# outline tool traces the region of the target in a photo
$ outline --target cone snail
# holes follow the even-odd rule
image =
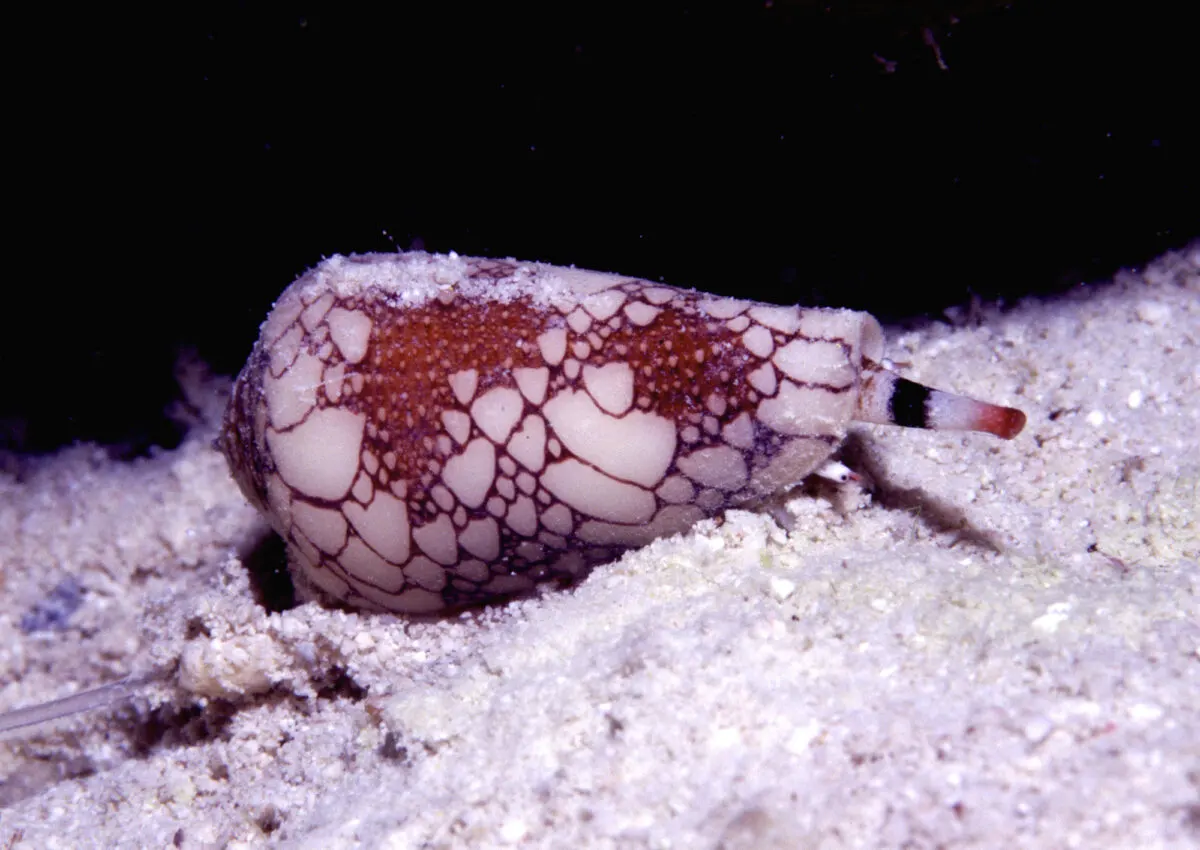
[[[278,299],[234,388],[219,442],[239,486],[286,541],[292,571],[303,587],[352,606],[408,613],[428,613],[497,601],[528,591],[544,580],[577,580],[594,565],[732,507],[751,504],[822,469],[854,421],[927,428],[980,430],[1008,439],[1020,432],[1026,419],[1022,412],[923,387],[883,368],[883,334],[876,320],[862,312],[773,305],[719,297],[616,275],[533,263],[412,252],[330,258],[300,277]]]

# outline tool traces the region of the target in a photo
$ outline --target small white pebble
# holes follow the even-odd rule
[[[1044,768],[1045,764],[1045,760],[1039,756],[1029,756],[1023,759],[1018,763],[1023,770],[1030,774],[1040,773]],[[1078,846],[1077,842],[1074,846]]]
[[[793,730],[784,746],[786,750],[794,755],[799,755],[807,751],[820,733],[820,726],[815,719]]]
[[[1034,628],[1047,633],[1054,633],[1068,617],[1070,607],[1069,603],[1055,603],[1048,606],[1044,615],[1034,620],[1032,624]]]
[[[279,620],[279,631],[281,636],[290,640],[302,637],[305,630],[304,626],[298,618],[282,617]]]
[[[1127,399],[1127,404],[1130,409],[1138,409],[1142,405],[1143,399],[1143,393],[1139,390],[1134,390],[1129,395]]]
[[[514,844],[522,840],[527,833],[528,829],[525,823],[520,818],[509,818],[503,822],[500,828],[500,836],[501,840],[508,844]]]
[[[1023,732],[1027,740],[1034,744],[1039,743],[1047,737],[1053,729],[1053,724],[1048,718],[1039,716],[1028,721],[1024,727]]]
[[[795,590],[796,586],[795,582],[786,579],[775,577],[770,580],[770,589],[771,593],[776,599],[781,601],[787,599]]]
[[[1148,324],[1157,325],[1165,323],[1170,318],[1171,310],[1169,306],[1160,302],[1152,301],[1142,301],[1136,308],[1137,315],[1140,320]]]
[[[1100,427],[1105,422],[1105,416],[1103,412],[1098,410],[1094,410],[1088,414],[1086,421],[1094,427]]]
[[[196,785],[185,775],[183,776],[172,776],[167,784],[167,790],[173,802],[183,805],[190,805],[195,799],[197,792]]]
[[[1136,703],[1130,707],[1129,712],[1131,719],[1141,722],[1154,722],[1161,718],[1164,712],[1161,707],[1150,703]]]
[[[728,749],[738,746],[742,743],[742,736],[739,730],[734,727],[725,727],[715,731],[710,738],[710,745],[716,749]]]

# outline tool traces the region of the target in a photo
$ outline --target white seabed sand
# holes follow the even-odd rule
[[[118,847],[487,848],[1198,847],[1200,830],[1200,243],[1134,273],[1051,302],[1030,302],[959,329],[936,323],[889,339],[889,352],[917,381],[1026,410],[1030,425],[1016,440],[858,425],[850,459],[876,480],[872,496],[853,489],[827,499],[798,493],[788,504],[789,532],[768,516],[738,511],[599,568],[578,588],[450,619],[426,621],[347,613],[309,604],[271,615],[257,602],[241,558],[265,532],[211,445],[227,382],[187,379],[201,421],[181,448],[135,463],[115,463],[90,446],[68,450],[0,483],[0,710],[55,699],[132,674],[149,679],[132,701],[6,733],[0,741],[0,847]]]

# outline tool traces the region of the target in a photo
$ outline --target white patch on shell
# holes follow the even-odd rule
[[[334,308],[327,313],[327,321],[332,339],[345,360],[353,365],[360,362],[365,355],[372,327],[372,322],[369,316],[363,311]]]
[[[521,415],[523,407],[523,401],[520,392],[507,387],[494,387],[477,398],[471,406],[471,416],[484,434],[497,443],[502,443],[507,440]]]
[[[459,535],[459,541],[463,548],[473,555],[487,562],[491,562],[498,557],[500,550],[499,528],[495,520],[489,517],[472,520]]]
[[[793,334],[798,330],[800,321],[799,310],[794,307],[773,306],[760,304],[753,307],[748,311],[748,315],[755,321],[771,329],[787,334]]]
[[[267,377],[264,381],[264,388],[271,424],[278,430],[289,428],[302,420],[316,404],[316,388],[322,384],[323,363],[313,355],[303,353],[298,355],[286,370],[278,377]]]
[[[442,473],[442,480],[463,504],[469,508],[477,508],[482,504],[494,482],[496,458],[493,444],[486,439],[478,438],[469,443],[460,454],[448,459]]]
[[[746,484],[748,473],[747,467],[742,453],[728,446],[719,446],[698,450],[678,459],[677,464],[680,471],[699,484],[727,491],[738,490]]]
[[[542,515],[542,523],[553,532],[566,536],[571,534],[573,530],[573,523],[570,510],[566,506],[556,503],[544,511]]]
[[[625,301],[625,295],[619,290],[613,289],[586,296],[582,302],[583,307],[598,321],[602,322],[610,318],[618,312]]]
[[[839,387],[852,386],[859,372],[849,361],[842,346],[837,343],[821,341],[793,340],[778,350],[772,359],[778,368],[786,375],[796,381],[824,384]]]
[[[624,312],[629,321],[635,325],[641,327],[647,326],[651,324],[661,311],[661,309],[650,305],[641,301],[637,301],[629,304],[625,307]]]
[[[755,389],[767,397],[775,394],[777,387],[777,377],[773,365],[769,362],[765,362],[747,376],[747,382]]]
[[[316,546],[327,553],[333,554],[342,549],[346,542],[348,528],[346,518],[339,510],[317,507],[302,501],[295,501],[291,507],[291,521],[294,528],[300,531]]]
[[[771,429],[783,435],[834,435],[842,433],[850,418],[844,402],[849,400],[849,393],[836,394],[820,389],[798,387],[789,381],[783,381],[776,397],[761,401],[758,406],[757,419]]]
[[[573,459],[549,465],[541,476],[541,484],[556,497],[572,507],[591,516],[617,523],[645,523],[654,515],[655,498],[641,487],[617,481]]]
[[[679,475],[673,475],[668,477],[656,491],[656,495],[664,501],[670,503],[687,503],[693,501],[695,494],[695,488],[687,478]]]
[[[696,306],[700,311],[716,319],[731,319],[740,314],[752,306],[752,302],[728,298],[709,298],[700,301]]]
[[[282,479],[295,490],[313,498],[335,500],[344,498],[351,486],[358,471],[365,421],[365,416],[339,408],[324,408],[312,411],[306,419],[289,431],[281,432],[269,429],[266,436],[268,448]]]
[[[542,404],[545,398],[550,373],[548,368],[543,367],[538,368],[517,368],[513,370],[513,376],[521,393],[531,404],[538,406]]]
[[[761,358],[766,358],[770,356],[774,348],[774,342],[771,332],[766,328],[760,325],[755,325],[747,330],[742,336],[742,344],[752,353]]]
[[[311,333],[315,330],[333,305],[335,299],[332,293],[326,292],[304,309],[299,319],[305,330]]]
[[[615,416],[622,416],[633,404],[634,380],[633,372],[628,363],[617,361],[598,367],[588,364],[584,366],[582,371],[584,386],[600,408]]]
[[[451,437],[460,445],[466,442],[470,434],[471,426],[471,417],[465,412],[458,410],[447,410],[442,412],[442,421]]]
[[[356,538],[352,538],[338,558],[338,563],[352,581],[365,583],[390,593],[398,592],[405,585],[405,576],[399,567],[383,559],[362,541]]]
[[[531,537],[537,532],[537,515],[536,508],[532,500],[527,496],[522,495],[518,497],[510,507],[505,518],[506,523],[514,532],[524,537]]]
[[[343,390],[343,385],[345,378],[345,363],[339,363],[324,369],[323,384],[326,396],[329,402],[336,405],[340,400]]]
[[[404,569],[404,576],[427,591],[438,592],[444,587],[447,579],[446,572],[443,568],[433,561],[427,558],[416,556]]]
[[[344,505],[345,514],[363,540],[382,556],[395,563],[403,563],[409,556],[409,522],[406,504],[387,492],[376,492],[373,499],[365,508],[351,502]]]
[[[531,414],[524,419],[520,428],[509,441],[507,447],[509,454],[525,467],[536,473],[541,470],[545,462],[546,436],[545,424],[542,417]]]
[[[587,332],[591,325],[593,319],[581,308],[577,308],[570,313],[567,317],[567,324],[575,333],[581,335]]]
[[[430,523],[413,529],[412,536],[415,543],[429,558],[443,565],[452,565],[458,560],[457,552],[458,538],[450,517],[446,514],[440,514]]]
[[[670,420],[652,413],[633,411],[620,420],[605,414],[585,393],[568,390],[557,394],[542,407],[545,417],[557,435],[571,452],[612,476],[648,487],[656,486],[671,463],[675,449],[675,426]],[[638,446],[637,452],[629,451],[630,446]]]
[[[649,286],[644,288],[641,294],[643,298],[651,304],[658,306],[664,305],[675,299],[678,294],[678,290],[672,287],[660,286]]]
[[[456,371],[448,377],[448,382],[454,395],[460,404],[467,405],[473,398],[477,388],[478,380],[478,372],[474,369]]]
[[[736,448],[748,450],[754,447],[754,431],[753,420],[749,413],[743,412],[722,428],[722,436],[725,441]]]
[[[558,366],[562,361],[566,353],[567,335],[567,328],[559,327],[545,331],[537,337],[537,343],[542,356],[546,363],[551,366]]]

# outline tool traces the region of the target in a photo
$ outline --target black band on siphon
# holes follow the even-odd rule
[[[926,403],[931,391],[929,388],[903,378],[896,378],[889,404],[892,421],[897,425],[905,427],[928,428]]]

